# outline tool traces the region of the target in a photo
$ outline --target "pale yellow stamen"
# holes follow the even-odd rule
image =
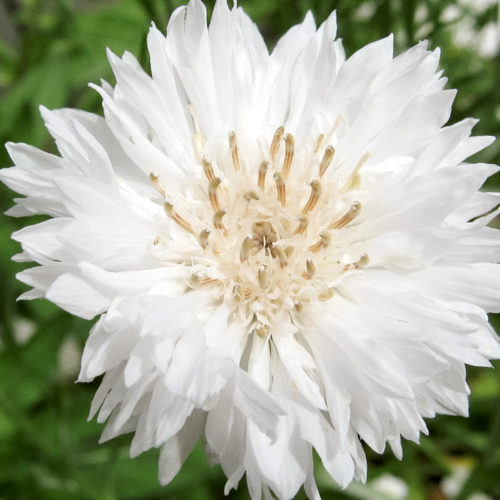
[[[316,267],[314,263],[311,259],[307,259],[306,262],[306,271],[303,275],[304,278],[308,279],[312,279],[314,276],[316,272]]]
[[[204,249],[207,247],[208,243],[208,239],[211,232],[211,230],[207,228],[201,231],[198,237],[198,243],[199,241],[201,247]]]
[[[274,162],[276,154],[278,152],[281,140],[284,134],[284,127],[280,125],[275,132],[270,149],[271,158],[273,162]]]
[[[334,147],[330,145],[325,149],[323,157],[320,164],[319,172],[319,176],[322,177],[328,168],[331,164],[335,153],[335,149]]]
[[[284,268],[287,264],[288,262],[286,254],[282,248],[282,247],[277,244],[278,243],[273,243],[271,246],[271,254],[273,258],[277,258],[280,265],[280,268]]]
[[[209,197],[210,202],[214,211],[218,211],[220,208],[219,200],[218,199],[217,193],[216,191],[221,182],[221,178],[216,177],[211,181],[210,181],[208,189]]]
[[[299,222],[298,226],[293,234],[294,235],[296,235],[303,234],[307,227],[309,222],[309,218],[307,214],[300,214],[297,218]]]
[[[345,226],[350,222],[356,217],[358,216],[361,210],[361,204],[358,200],[351,205],[351,206],[347,213],[338,220],[333,223],[329,226],[329,229],[339,229]]]
[[[319,300],[322,301],[326,301],[333,297],[334,295],[334,291],[330,288],[328,288],[328,290],[318,296]]]
[[[283,177],[286,181],[288,178],[294,154],[294,138],[292,134],[287,134],[285,138],[285,157],[282,172]]]
[[[236,133],[234,131],[230,131],[232,132],[229,132],[229,143],[231,151],[232,159],[234,167],[236,172],[240,171],[240,165],[239,158],[237,141],[236,137]]]
[[[258,194],[253,190],[248,190],[250,191],[246,191],[244,195],[245,200],[249,202],[252,200],[259,200],[260,198]]]
[[[160,180],[160,175],[155,172],[151,172],[149,176],[152,183],[157,192],[159,192],[163,197],[167,196],[164,188]]]
[[[302,210],[302,214],[307,214],[311,212],[315,207],[319,199],[321,192],[321,185],[319,180],[313,180],[310,185],[311,185],[311,193],[309,198],[306,204]]]
[[[275,183],[276,181],[277,195],[278,199],[283,207],[286,203],[286,188],[285,183],[281,174],[277,172],[277,173],[274,174]]]
[[[269,283],[267,274],[266,270],[266,266],[263,265],[259,267],[258,274],[258,282],[261,289],[265,289],[267,288]]]
[[[215,228],[223,230],[225,235],[227,235],[227,231],[222,222],[223,217],[224,217],[228,210],[224,209],[219,209],[214,213],[213,218],[213,223]]]
[[[267,171],[269,168],[269,162],[265,161],[264,161],[260,164],[259,168],[258,177],[258,185],[260,189],[264,190],[265,186],[265,179]]]
[[[264,339],[268,336],[269,332],[269,326],[264,324],[260,322],[257,322],[255,326],[254,331],[260,338]]]
[[[174,220],[177,224],[187,231],[193,234],[194,234],[194,232],[190,224],[175,211],[172,204],[169,202],[165,202],[164,205],[164,209],[168,216]]]
[[[371,156],[370,152],[366,152],[361,158],[356,165],[347,182],[343,189],[344,192],[351,190],[351,189],[359,187],[359,183],[360,179],[359,172],[361,168]]]
[[[204,285],[212,283],[217,282],[220,280],[213,278],[212,278],[205,276],[203,276],[198,273],[194,273],[191,277],[190,280],[192,285]]]
[[[311,246],[309,248],[310,251],[314,253],[318,252],[321,248],[325,248],[328,247],[331,241],[331,235],[326,231],[322,231],[319,233],[320,239],[320,240]]]
[[[209,182],[213,181],[215,178],[215,176],[212,163],[213,162],[209,161],[208,157],[204,156],[202,159],[202,164],[204,171],[205,174]]]
[[[243,241],[243,242],[240,249],[240,262],[242,263],[246,261],[250,255],[251,250],[254,248],[254,241],[251,237],[247,236]]]
[[[350,270],[353,269],[361,269],[367,266],[369,262],[369,257],[366,253],[361,255],[361,256],[358,260],[353,263],[344,266],[344,271]]]
[[[319,149],[320,149],[324,139],[324,135],[322,132],[317,138],[316,143],[314,148],[314,152],[315,154],[318,153]]]

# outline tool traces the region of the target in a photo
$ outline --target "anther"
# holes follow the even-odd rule
[[[322,132],[317,138],[316,143],[314,149],[314,153],[317,153],[321,147],[322,144],[324,139],[324,135]]]
[[[286,246],[284,250],[285,252],[286,257],[291,257],[291,256],[294,252],[294,247],[292,246]]]
[[[280,125],[275,132],[270,149],[271,158],[273,162],[278,151],[279,150],[280,142],[284,134],[284,127]]]
[[[358,216],[361,210],[361,204],[359,201],[355,201],[351,206],[347,213],[338,220],[330,225],[328,228],[331,229],[339,229],[345,226],[350,222],[356,217]]]
[[[155,172],[151,172],[149,176],[150,179],[154,187],[161,195],[165,197],[166,195],[165,189],[161,183],[159,174]]]
[[[274,178],[276,183],[277,193],[278,199],[283,207],[286,203],[286,188],[285,183],[281,174],[277,172],[277,173],[274,174]]]
[[[323,157],[320,164],[319,172],[319,176],[322,177],[332,162],[335,152],[335,148],[330,145],[325,149]]]
[[[269,333],[269,326],[260,322],[257,322],[254,331],[259,337],[263,339],[267,338],[267,337]]]
[[[288,179],[289,173],[293,159],[294,153],[294,138],[292,134],[287,134],[285,137],[285,155],[283,167],[282,172],[283,177],[286,181]]]
[[[280,268],[284,268],[287,264],[287,257],[285,251],[277,243],[273,243],[271,246],[271,254],[273,258],[277,258],[280,265]]]
[[[318,252],[321,248],[325,248],[328,247],[331,241],[331,234],[326,231],[322,231],[319,233],[320,239],[320,240],[311,246],[309,248],[310,251],[314,253]]]
[[[360,179],[359,172],[361,168],[366,162],[370,158],[371,154],[368,152],[363,155],[354,168],[343,190],[344,192],[352,189],[358,187]]]
[[[153,242],[153,246],[154,245],[156,246],[160,244],[161,240],[161,238],[160,237],[156,237]]]
[[[264,161],[260,164],[258,174],[258,185],[263,191],[265,187],[265,179],[267,171],[269,167],[269,162],[265,161]]]
[[[199,242],[201,247],[204,249],[207,247],[208,243],[208,239],[211,232],[211,230],[207,228],[205,229],[203,229],[199,234],[198,238],[198,242]]]
[[[253,190],[248,190],[250,191],[246,191],[244,195],[245,200],[249,202],[252,200],[259,200],[260,198],[258,194]]]
[[[219,229],[223,230],[225,235],[227,235],[227,231],[222,222],[222,220],[227,211],[226,209],[218,209],[214,214],[212,219],[214,227],[217,229]]]
[[[318,297],[320,301],[326,301],[330,299],[334,296],[334,293],[332,288],[328,288],[326,292],[321,293]]]
[[[315,276],[316,271],[316,267],[311,259],[307,259],[306,262],[306,271],[303,275],[305,279],[310,279]]]
[[[202,159],[202,164],[204,171],[205,174],[209,182],[213,181],[215,178],[215,176],[212,163],[208,158],[209,157],[205,156]]]
[[[211,180],[208,187],[209,199],[211,204],[214,211],[220,210],[220,206],[218,198],[216,191],[221,182],[221,178],[216,177],[215,178]]]
[[[232,159],[234,167],[236,171],[240,171],[240,164],[239,159],[238,148],[236,138],[236,134],[234,131],[230,131],[229,134],[229,143],[231,151]]]
[[[187,231],[193,234],[194,234],[194,232],[190,224],[184,219],[174,210],[173,205],[169,202],[165,202],[164,205],[164,209],[168,216],[174,220],[177,224]]]
[[[303,234],[307,227],[309,222],[309,218],[308,215],[303,213],[303,214],[298,215],[297,218],[299,222],[299,224],[295,231],[294,231],[293,235]]]
[[[248,258],[252,249],[254,248],[254,242],[251,237],[247,236],[243,241],[243,242],[240,249],[240,261],[241,263],[245,262]]]
[[[346,265],[345,265],[343,270],[346,271],[353,269],[361,269],[367,266],[369,262],[369,256],[365,253],[366,254],[362,254],[358,260],[350,264]]]
[[[259,267],[258,274],[258,282],[261,289],[265,289],[268,287],[269,281],[268,283],[268,278],[266,270],[266,266],[263,265]]]
[[[366,254],[362,254],[360,258],[353,264],[356,269],[360,269],[365,267],[367,266],[369,262],[369,258],[368,254],[364,253]]]
[[[299,301],[294,301],[293,306],[294,304],[294,310],[297,312],[301,312],[303,308],[302,303]]]
[[[319,199],[321,192],[321,185],[319,180],[313,180],[310,185],[311,185],[311,193],[309,198],[306,204],[302,210],[302,214],[306,214],[311,212],[315,207]]]
[[[237,301],[239,301],[248,300],[251,296],[252,292],[250,288],[246,284],[242,285],[239,284],[235,284],[233,288],[233,295]]]
[[[204,285],[220,281],[218,279],[212,278],[205,276],[203,276],[198,273],[195,273],[191,275],[190,280],[191,284],[196,286],[197,285]]]

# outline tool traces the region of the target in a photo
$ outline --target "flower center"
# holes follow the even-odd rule
[[[361,252],[353,259],[349,241],[341,233],[361,212],[361,203],[353,197],[360,184],[359,170],[369,157],[366,153],[342,182],[334,176],[327,179],[326,172],[334,164],[335,148],[327,144],[323,133],[305,150],[296,152],[294,137],[279,126],[265,148],[260,149],[261,158],[254,162],[254,155],[242,154],[235,131],[229,133],[225,148],[211,158],[204,154],[204,142],[197,133],[195,139],[202,167],[188,194],[170,198],[158,174],[151,173],[150,178],[155,188],[164,198],[164,210],[178,230],[178,234],[170,233],[170,239],[187,248],[186,252],[172,256],[173,243],[157,255],[167,263],[174,259],[190,269],[189,288],[212,287],[215,296],[243,318],[249,318],[253,329],[259,336],[266,336],[273,321],[285,315],[296,315],[314,300],[326,301],[333,297],[335,284],[347,272],[364,267],[368,262],[368,256]],[[161,248],[163,236],[159,236],[153,244]]]

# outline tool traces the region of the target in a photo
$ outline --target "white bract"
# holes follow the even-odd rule
[[[488,359],[500,356],[499,343],[485,312],[500,310],[500,232],[486,226],[498,212],[499,195],[477,191],[497,166],[464,163],[464,159],[491,143],[490,137],[469,137],[475,121],[470,119],[446,127],[455,90],[443,90],[446,80],[438,69],[439,54],[422,43],[394,58],[392,36],[368,45],[346,60],[340,40],[335,41],[336,22],[334,14],[317,30],[311,15],[290,30],[269,53],[256,27],[240,8],[229,9],[225,0],[218,1],[208,28],[203,3],[193,0],[173,13],[165,37],[153,26],[148,37],[152,77],[145,72],[131,54],[108,56],[117,80],[115,88],[104,82],[96,90],[102,95],[105,118],[75,110],[41,111],[62,157],[50,155],[23,144],[7,145],[16,167],[1,171],[2,180],[21,195],[10,215],[47,214],[52,218],[14,233],[24,250],[17,259],[39,263],[18,276],[33,288],[23,298],[44,297],[83,319],[99,316],[84,350],[79,381],[89,381],[105,373],[90,412],[107,425],[102,440],[133,431],[132,457],[152,447],[160,447],[160,482],[169,483],[201,436],[211,463],[219,463],[228,478],[226,492],[235,487],[245,473],[251,498],[292,498],[303,484],[309,498],[319,498],[313,474],[313,449],[335,481],[345,488],[352,480],[366,480],[366,463],[361,441],[380,453],[387,443],[401,458],[401,437],[415,441],[427,430],[423,419],[439,413],[468,414],[464,363],[489,367]]]

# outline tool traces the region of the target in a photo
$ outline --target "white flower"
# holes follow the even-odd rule
[[[464,164],[464,159],[491,143],[490,137],[469,137],[475,121],[470,119],[445,127],[455,92],[443,89],[446,81],[438,70],[439,51],[429,52],[424,42],[394,59],[392,37],[370,44],[346,60],[333,15],[317,30],[310,14],[282,38],[270,55],[254,23],[238,8],[229,10],[224,0],[218,1],[208,30],[203,3],[195,0],[173,13],[165,37],[153,26],[148,37],[152,77],[145,73],[131,54],[108,55],[118,84],[101,86],[105,118],[69,109],[41,112],[62,156],[56,157],[20,143],[7,145],[16,166],[0,173],[4,182],[22,195],[10,215],[47,214],[53,218],[15,233],[24,250],[17,259],[39,263],[18,276],[34,288],[22,298],[45,297],[71,313],[86,318],[100,316],[85,347],[79,380],[85,382],[105,373],[90,413],[107,422],[102,440],[133,431],[132,457],[152,447],[160,447],[160,482],[169,483],[201,436],[211,462],[220,463],[228,479],[225,492],[236,486],[245,473],[252,499],[270,498],[271,490],[281,499],[292,498],[303,483],[309,498],[319,498],[313,475],[313,448],[334,480],[342,486],[367,477],[362,441],[379,453],[387,442],[401,458],[400,436],[416,441],[426,428],[423,418],[440,413],[467,414],[467,388],[464,363],[489,366],[488,358],[500,357],[499,341],[487,320],[486,311],[500,311],[500,233],[486,226],[498,211],[499,195],[477,191],[496,166]]]

